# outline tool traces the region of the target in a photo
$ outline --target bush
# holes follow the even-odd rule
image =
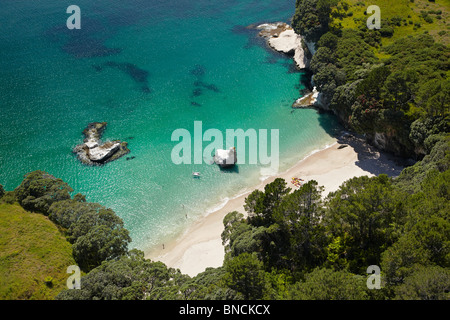
[[[126,254],[128,244],[131,240],[127,229],[119,228],[112,230],[103,224],[98,226],[94,226],[86,235],[79,237],[73,246],[73,255],[78,264],[83,271],[88,271],[98,266],[100,266],[103,261],[108,261],[117,258]]]
[[[405,279],[404,283],[396,289],[396,299],[405,300],[450,300],[450,270],[437,266],[426,267],[420,266],[415,271],[415,272]]]
[[[104,207],[97,203],[81,202],[74,200],[65,200],[53,203],[49,210],[49,216],[51,220],[62,227],[67,230],[67,234],[70,242],[74,244],[73,249],[74,257],[82,270],[89,270],[101,264],[102,261],[112,259],[120,256],[126,253],[128,244],[131,240],[128,231],[124,228],[124,224],[121,218],[116,215],[113,210]]]
[[[428,16],[424,16],[424,20],[428,23],[430,23],[430,24],[434,22],[433,18],[431,16],[427,15]]]
[[[384,27],[380,29],[381,36],[384,37],[392,37],[394,33],[394,29],[391,27]]]
[[[334,271],[330,269],[321,269],[317,268],[312,272],[306,275],[305,281],[297,283],[290,288],[290,299],[295,300],[367,300],[368,297],[365,278],[361,276],[357,276],[345,271]]]
[[[64,290],[55,298],[58,300],[142,300],[146,298],[151,299],[168,299],[177,300],[186,297],[182,296],[181,287],[190,277],[181,274],[179,270],[175,270],[166,266],[161,262],[153,262],[144,258],[144,253],[134,249],[127,254],[114,261],[109,261],[94,269],[81,279],[81,290]]]
[[[13,191],[8,191],[3,195],[4,196],[0,199],[4,202],[8,204],[12,204],[16,202],[17,202],[17,197],[16,199],[15,192]]]
[[[263,264],[257,258],[255,254],[244,253],[236,257],[227,261],[225,265],[226,273],[224,277],[224,281],[228,287],[241,293],[244,297],[244,299],[249,300],[262,299],[264,294],[266,285],[265,282],[265,273],[263,269]]]
[[[71,198],[70,194],[73,190],[69,185],[62,180],[55,177],[43,171],[34,171],[25,176],[25,178],[21,184],[15,190],[17,199],[24,209],[31,211],[42,213],[47,215],[49,209],[52,204],[58,201],[66,200]]]
[[[331,17],[331,7],[337,3],[337,0],[303,0],[301,1],[297,1],[296,10],[295,14],[292,20],[292,26],[296,32],[305,36],[306,40],[312,42],[317,42],[323,34],[327,32],[329,28],[329,24]]]

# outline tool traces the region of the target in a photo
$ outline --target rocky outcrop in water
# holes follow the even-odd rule
[[[276,23],[269,23],[258,25],[255,29],[261,30],[259,35],[267,39],[268,45],[275,50],[282,53],[293,56],[295,63],[299,69],[304,69],[309,68],[310,61],[309,56],[310,55],[307,47],[304,43],[302,36],[297,34],[290,25],[282,22]]]
[[[298,99],[293,103],[292,108],[309,108],[313,107],[314,108],[318,106],[318,101],[319,93],[316,88],[315,86],[312,91],[304,96]]]
[[[220,149],[216,150],[215,156],[213,158],[214,162],[222,168],[227,168],[231,167],[235,165],[237,161],[237,156],[236,149],[233,147],[227,150]]]
[[[105,122],[95,122],[89,124],[83,132],[85,138],[83,143],[76,146],[73,151],[78,157],[81,162],[87,165],[101,165],[115,160],[129,153],[131,151],[127,148],[128,143],[117,140],[111,141],[101,142],[101,137],[106,127],[107,123]]]

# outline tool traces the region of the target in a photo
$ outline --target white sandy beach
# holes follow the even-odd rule
[[[245,214],[244,201],[250,192],[256,189],[263,190],[265,185],[272,182],[279,177],[285,179],[290,188],[296,188],[291,183],[292,177],[298,177],[306,181],[315,180],[325,188],[323,196],[326,196],[329,192],[336,191],[343,182],[353,177],[364,176],[372,176],[384,173],[394,177],[399,174],[402,168],[386,157],[356,138],[349,138],[344,141],[340,140],[329,147],[312,154],[299,162],[288,170],[265,180],[249,192],[231,200],[222,208],[197,221],[181,236],[170,243],[166,243],[164,249],[160,248],[146,253],[146,258],[156,261],[161,261],[170,267],[177,268],[183,273],[194,276],[203,271],[208,267],[218,267],[222,265],[224,257],[224,250],[222,245],[221,236],[224,227],[222,222],[227,213],[234,211],[238,211]],[[346,147],[338,148],[345,143]]]

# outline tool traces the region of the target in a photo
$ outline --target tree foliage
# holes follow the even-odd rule
[[[248,253],[243,253],[238,256],[226,261],[225,266],[226,273],[224,279],[225,284],[232,289],[242,294],[245,300],[253,299],[254,300],[263,298],[265,287],[265,273],[263,269],[263,265],[261,261],[257,259],[256,255]]]
[[[304,182],[300,188],[292,190],[283,179],[276,179],[262,190],[251,193],[245,201],[247,217],[238,212],[231,212],[224,219],[222,238],[226,254],[223,267],[208,269],[194,277],[190,277],[161,263],[145,259],[142,252],[128,249],[129,235],[121,220],[112,210],[95,203],[90,203],[80,194],[68,199],[64,197],[59,201],[43,202],[51,205],[45,213],[64,232],[73,244],[73,257],[87,274],[81,278],[82,290],[65,290],[58,295],[58,299],[184,299],[392,299],[448,299],[448,269],[450,265],[450,224],[449,220],[450,186],[450,157],[448,136],[440,134],[430,144],[429,154],[420,162],[404,170],[400,177],[392,179],[384,175],[373,177],[359,177],[348,180],[326,198],[322,197],[323,188],[315,181]],[[367,267],[374,264],[381,266],[384,290],[370,291],[365,285]],[[51,191],[55,179],[40,172],[29,176],[17,191],[22,193],[33,188],[33,177],[39,181],[37,190],[42,190],[46,178]],[[68,192],[69,187],[59,180],[56,184]],[[35,194],[45,198],[48,194],[42,191]]]
[[[114,259],[127,253],[128,245],[131,241],[128,230],[125,229],[122,219],[115,214],[113,210],[105,208],[99,204],[86,202],[85,196],[77,194],[72,198],[70,194],[73,190],[66,182],[42,171],[35,171],[28,174],[20,185],[15,189],[14,194],[16,198],[23,207],[28,210],[48,215],[50,219],[64,231],[68,239],[73,245],[73,255],[80,268],[86,272],[100,265],[102,261]]]
[[[292,24],[296,32],[305,36],[306,40],[310,42],[316,42],[320,37],[322,35],[328,31],[329,25],[331,18],[332,6],[337,4],[337,0],[296,0],[296,9],[295,14],[292,20]]]
[[[293,300],[366,300],[370,297],[367,292],[366,281],[365,277],[360,276],[356,276],[346,271],[334,271],[330,269],[322,268],[323,269],[318,268],[307,274],[304,281],[300,281],[291,286],[289,290],[289,298]]]
[[[20,204],[27,210],[47,214],[49,209],[52,204],[58,201],[66,200],[71,198],[70,194],[73,190],[66,182],[43,171],[34,171],[25,176],[25,178],[21,184],[15,190],[15,194]]]
[[[382,46],[379,39],[380,31],[367,29],[364,24],[356,28],[328,28],[326,33],[317,32],[320,36],[315,39],[317,50],[311,61],[314,84],[322,94],[322,102],[335,113],[347,127],[367,136],[368,140],[375,143],[375,134],[382,135],[385,141],[383,144],[378,143],[378,147],[399,155],[407,157],[413,154],[419,158],[423,157],[426,153],[421,142],[427,139],[432,133],[427,130],[421,132],[420,140],[416,139],[417,124],[426,122],[430,117],[438,121],[448,123],[450,100],[450,88],[448,76],[450,49],[446,46],[435,42],[432,36],[428,34],[402,37],[386,46]],[[449,132],[448,125],[439,127],[439,132]],[[298,1],[298,11],[308,2]],[[398,22],[394,20],[383,23],[387,25],[394,25]],[[381,60],[375,53],[388,57]],[[308,21],[307,16],[295,19]],[[306,28],[298,27],[299,33]],[[331,16],[335,21],[339,18]]]
[[[437,266],[419,266],[405,280],[403,284],[397,287],[395,291],[396,293],[395,299],[400,300],[444,300],[448,301],[450,298],[450,271],[448,268],[444,268]]]
[[[81,290],[66,290],[60,293],[57,298],[61,300],[140,300],[147,299],[174,298],[178,297],[179,286],[183,284],[189,277],[183,276],[180,272],[166,267],[162,262],[153,262],[144,258],[143,252],[136,250],[131,250],[128,254],[124,255],[119,259],[105,262],[100,266],[94,269],[81,279]]]
[[[346,247],[339,250],[346,252],[346,257],[351,263],[348,268],[355,273],[361,272],[370,265],[378,263],[380,255],[388,245],[393,243],[396,239],[395,229],[391,227],[402,223],[403,212],[398,212],[395,196],[391,182],[385,174],[378,177],[370,178],[365,176],[354,178],[347,181],[340,187],[338,191],[330,195],[328,201],[328,208],[325,219],[328,228],[335,238],[346,239],[345,243]]]

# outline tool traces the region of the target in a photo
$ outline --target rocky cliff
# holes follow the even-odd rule
[[[259,35],[265,38],[269,46],[275,50],[291,56],[293,56],[296,66],[300,69],[304,69],[309,68],[310,57],[311,55],[306,44],[301,35],[296,34],[290,25],[282,22],[275,23],[268,23],[259,25],[255,28],[261,31]]]

